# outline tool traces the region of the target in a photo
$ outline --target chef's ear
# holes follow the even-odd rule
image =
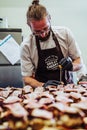
[[[49,13],[48,16],[49,22],[51,19],[51,15]]]
[[[27,25],[30,26],[31,26],[30,23],[31,22],[27,20]]]
[[[49,23],[51,24],[51,17],[49,13],[48,16],[47,15]]]

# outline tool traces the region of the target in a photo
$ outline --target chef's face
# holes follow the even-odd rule
[[[29,24],[32,31],[34,35],[38,36],[38,37],[43,39],[47,37],[46,36],[49,34],[50,28],[50,21],[48,17],[44,17],[43,19],[39,20],[34,20],[30,21],[30,23]]]

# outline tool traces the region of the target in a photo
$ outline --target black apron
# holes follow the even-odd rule
[[[63,54],[62,52],[58,41],[52,30],[51,29],[53,39],[56,45],[56,47],[48,49],[42,50],[41,50],[40,46],[40,42],[38,37],[36,35],[36,44],[38,52],[38,64],[37,69],[35,75],[35,79],[36,79],[41,82],[47,82],[49,80],[55,80],[60,81],[60,70],[58,68],[58,62],[63,58],[64,58]],[[68,72],[66,74],[65,71],[62,71],[62,82],[63,80],[64,84],[68,84],[66,83],[71,82],[71,81],[68,80],[72,80],[71,79]]]

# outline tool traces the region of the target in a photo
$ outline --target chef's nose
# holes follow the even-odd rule
[[[40,35],[42,36],[40,37],[45,37],[46,36],[46,32],[42,32]]]

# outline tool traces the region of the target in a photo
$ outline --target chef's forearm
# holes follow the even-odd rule
[[[77,59],[73,61],[73,71],[77,71],[81,69],[83,65],[81,60],[82,59],[78,58]]]
[[[25,85],[29,85],[35,88],[35,87],[39,87],[43,86],[44,83],[38,81],[32,77],[26,76],[24,76],[23,79]]]
[[[77,65],[79,64],[73,64],[73,71],[77,71],[81,69],[82,68],[82,64]]]

